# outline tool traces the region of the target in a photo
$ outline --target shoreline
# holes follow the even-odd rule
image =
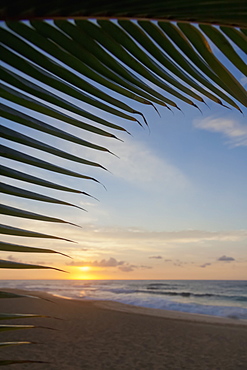
[[[35,313],[50,316],[45,318],[30,318],[4,321],[0,324],[12,324],[37,325],[37,329],[2,332],[0,341],[27,340],[38,344],[6,347],[2,349],[2,357],[6,359],[28,359],[48,362],[48,364],[29,364],[15,365],[17,369],[48,370],[145,370],[245,370],[247,363],[246,345],[247,341],[247,323],[240,320],[149,308],[128,305],[111,301],[65,299],[45,292],[0,288],[0,290],[41,297],[41,299],[22,298],[10,299],[1,299],[1,312],[24,313]],[[48,327],[53,330],[41,328]]]
[[[119,302],[137,307],[154,308],[171,311],[190,313],[197,315],[204,315],[212,317],[222,317],[244,321],[247,321],[246,290],[246,281],[242,281],[238,283],[232,281],[228,282],[224,281],[207,281],[206,283],[194,280],[190,282],[182,281],[151,280],[140,281],[136,280],[131,280],[130,282],[122,281],[99,280],[98,282],[91,281],[63,280],[47,281],[43,280],[37,281],[30,280],[26,281],[13,282],[6,280],[2,283],[5,288],[42,291],[62,297],[62,298],[98,300],[103,300]]]
[[[201,314],[191,313],[179,311],[159,309],[155,308],[148,308],[140,306],[131,305],[114,301],[106,301],[101,300],[97,301],[91,301],[100,307],[121,312],[126,312],[136,314],[140,314],[150,316],[165,318],[165,319],[178,320],[195,322],[216,324],[223,325],[240,325],[247,326],[247,320],[244,320],[236,318],[232,318]]]
[[[240,325],[247,326],[247,320],[235,318],[202,314],[187,312],[154,308],[149,308],[141,306],[127,304],[111,300],[87,299],[80,299],[72,298],[55,294],[48,293],[44,291],[26,290],[22,289],[8,288],[1,288],[0,286],[0,290],[3,291],[16,293],[36,296],[40,297],[44,296],[57,298],[64,300],[74,301],[79,302],[88,302],[97,307],[115,311],[146,315],[150,316],[161,317],[169,319],[180,320],[184,320],[217,324]]]

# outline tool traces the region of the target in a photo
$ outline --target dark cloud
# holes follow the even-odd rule
[[[183,267],[183,264],[180,262],[174,262],[173,265],[179,267]]]
[[[34,260],[28,261],[24,261],[20,259],[13,257],[15,256],[10,255],[7,257],[8,261],[18,263],[33,265],[38,265],[49,266],[55,264],[52,262],[39,261],[32,261]]]
[[[137,269],[152,269],[152,267],[151,266],[141,265],[139,266],[126,263],[122,265],[117,268],[123,272],[131,272]]]
[[[71,266],[76,266],[81,267],[86,265],[90,265],[85,261],[72,261],[67,263],[66,264],[66,265]]]
[[[120,266],[124,264],[124,261],[118,261],[114,258],[110,258],[107,260],[104,259],[100,261],[94,261],[92,264],[92,266],[99,267],[113,267]]]
[[[119,270],[120,270],[124,272],[131,272],[135,270],[137,268],[139,268],[135,265],[132,265],[126,264],[121,266],[120,265]]]
[[[183,266],[189,262],[184,262],[178,259],[177,259],[173,261],[172,260],[170,261],[174,263],[172,264],[177,267],[185,267]]]
[[[16,258],[11,255],[10,255],[7,257],[9,261],[14,262],[22,263],[20,262],[22,261]]]
[[[205,263],[199,266],[199,267],[203,268],[207,268],[206,267],[211,265],[211,263]]]
[[[85,266],[100,267],[106,268],[111,267],[117,267],[120,271],[127,272],[131,272],[139,268],[145,269],[149,269],[153,268],[150,266],[140,265],[141,266],[134,265],[124,261],[118,261],[114,258],[110,257],[112,258],[107,259],[109,260],[103,259],[99,261],[95,260],[96,261],[73,261],[69,263],[67,263],[67,265],[72,266],[76,266],[81,267]]]
[[[114,267],[123,265],[126,262],[122,261],[118,261],[114,258],[110,257],[108,260],[104,259],[100,261],[94,260],[96,261],[73,261],[67,264],[67,265],[74,266],[82,266],[80,267],[87,265],[87,266],[102,267]]]
[[[231,262],[236,260],[232,257],[229,257],[224,255],[220,257],[216,260],[218,261]]]
[[[27,262],[31,264],[42,265],[46,265],[47,266],[54,265],[54,262],[50,262],[40,261],[29,261],[31,262]]]
[[[22,260],[15,257],[11,255],[10,254],[7,258],[7,260],[13,262],[18,263],[35,264],[32,262],[22,261]]]
[[[151,256],[148,258],[153,259],[161,259],[164,257],[160,256]]]

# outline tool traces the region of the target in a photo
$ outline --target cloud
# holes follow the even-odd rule
[[[160,256],[151,256],[148,258],[153,259],[161,259],[164,257]]]
[[[246,84],[247,86],[247,77],[246,76],[242,76],[240,79],[241,84],[245,86]]]
[[[36,225],[37,232],[48,233],[77,241],[82,252],[84,248],[91,252],[94,251],[109,251],[109,255],[115,255],[116,245],[125,249],[147,251],[147,258],[155,256],[162,256],[167,247],[190,244],[221,243],[246,243],[247,237],[247,229],[237,230],[212,231],[196,229],[192,229],[173,231],[151,231],[139,228],[117,227],[100,226],[93,223],[83,223],[83,229],[77,228],[72,229],[70,225],[52,225],[52,228],[48,230],[44,222]],[[78,252],[78,247],[72,244],[60,251],[69,254]],[[14,226],[32,230],[33,224],[28,221]],[[42,241],[36,240],[28,243],[29,246],[42,247]],[[55,242],[47,240],[47,248],[55,249]],[[3,235],[3,241],[8,242],[8,238]],[[152,256],[151,253],[157,253]]]
[[[9,261],[14,262],[22,263],[21,260],[16,258],[11,255],[10,255],[7,257]]]
[[[204,119],[194,121],[194,127],[204,130],[208,131],[222,134],[228,139],[227,143],[236,146],[247,146],[247,126],[240,123],[235,120],[222,118],[217,118],[209,117]]]
[[[92,248],[98,240],[105,240],[109,246],[110,241],[112,240],[115,246],[116,241],[122,244],[133,242],[136,244],[139,240],[142,246],[145,243],[149,243],[154,242],[156,246],[158,243],[163,250],[165,244],[170,243],[181,244],[206,242],[210,241],[221,242],[237,242],[246,240],[247,236],[247,230],[208,231],[206,230],[192,230],[170,231],[150,231],[142,229],[137,229],[114,227],[116,228],[104,227],[98,227],[94,225],[84,225],[83,230],[73,230],[74,239],[82,243],[88,243],[91,239],[92,243]],[[91,247],[89,243],[87,247]]]
[[[140,265],[141,266],[126,263],[124,264],[123,265],[118,267],[119,270],[123,272],[131,272],[137,269],[152,269],[152,266]]]
[[[206,267],[211,265],[211,263],[205,263],[199,266],[199,267],[203,268],[207,268]]]
[[[73,261],[69,263],[66,264],[69,266],[79,266],[77,267],[90,266],[95,267],[108,268],[117,267],[120,271],[125,272],[131,272],[135,270],[136,269],[149,269],[153,268],[151,266],[141,265],[136,265],[123,261],[118,261],[114,258],[110,257],[108,260],[104,259],[103,259],[99,261],[95,260],[96,261]]]
[[[236,260],[232,257],[229,257],[224,255],[220,257],[216,260],[218,261],[231,262]]]
[[[73,261],[67,264],[68,265],[73,266],[77,266],[81,267],[84,266],[103,267],[114,267],[123,265],[126,262],[122,261],[118,261],[114,258],[110,257],[108,260],[104,259],[100,261],[94,260],[96,261]]]
[[[179,267],[183,267],[185,263],[179,260],[175,260],[177,261],[173,262],[173,266]]]
[[[92,266],[101,267],[113,267],[120,266],[124,264],[124,261],[118,261],[114,258],[110,258],[107,260],[104,259],[98,262],[99,261],[94,261],[92,265]]]
[[[224,255],[220,257],[215,261],[218,262],[218,261],[225,262],[231,262],[236,260],[232,257],[230,257],[228,256]],[[199,266],[199,267],[203,268],[207,268],[206,267],[211,265],[215,263],[216,262],[212,263],[207,263],[209,262],[205,263]]]
[[[53,265],[54,263],[50,261],[46,261],[40,260],[42,261],[37,260],[39,261],[27,260],[22,260],[15,257],[11,255],[9,255],[6,260],[10,261],[11,262],[19,263],[24,264],[29,264],[33,265],[48,266]]]
[[[102,157],[102,154],[95,151],[90,155],[90,159],[99,162],[118,178],[140,188],[145,189],[162,190],[167,187],[172,189],[176,188],[183,189],[189,185],[189,181],[183,170],[175,166],[168,159],[162,158],[145,144],[138,141],[132,137],[126,137],[123,145],[119,145],[119,142],[116,141],[109,143],[108,148],[112,152],[116,154],[119,158],[112,156],[106,156]]]
[[[130,272],[134,271],[137,267],[136,265],[131,265],[125,264],[127,265],[120,266],[119,269],[120,270],[123,272]]]

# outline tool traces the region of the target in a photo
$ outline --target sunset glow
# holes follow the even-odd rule
[[[91,270],[91,267],[89,266],[83,266],[79,268],[81,271],[87,271]]]
[[[196,109],[180,104],[182,111],[168,112],[166,108],[159,107],[160,116],[148,106],[141,107],[149,125],[149,131],[131,123],[124,124],[131,135],[119,132],[116,136],[124,142],[103,136],[97,139],[94,134],[87,131],[83,132],[83,139],[106,148],[115,155],[104,153],[84,147],[83,151],[69,142],[63,150],[101,165],[108,170],[61,161],[61,165],[95,179],[104,185],[83,179],[65,177],[61,174],[43,173],[40,169],[32,174],[45,177],[48,181],[62,184],[82,191],[94,197],[89,197],[82,194],[57,194],[55,190],[41,189],[41,193],[49,197],[54,197],[81,208],[49,204],[13,197],[10,206],[53,217],[58,216],[75,225],[53,223],[1,215],[1,223],[18,228],[56,236],[66,240],[56,239],[22,238],[10,235],[2,235],[3,242],[53,250],[64,254],[41,254],[2,252],[2,258],[14,262],[22,262],[52,267],[47,270],[14,270],[0,269],[0,279],[79,279],[83,280],[182,279],[220,279],[243,280],[247,278],[247,255],[246,251],[247,231],[247,190],[246,153],[247,143],[246,108],[243,116],[236,110],[229,110],[207,100],[208,107],[201,107],[203,115]],[[34,133],[34,139],[47,141],[46,134]],[[29,164],[19,164],[18,170],[29,173]],[[10,195],[2,193],[2,202],[8,204]],[[70,126],[70,134],[78,136],[78,128]],[[120,118],[115,117],[114,124],[124,125]],[[61,141],[55,140],[48,143],[59,147]],[[9,178],[8,183],[15,187],[17,180]],[[37,185],[30,185],[30,191],[38,192]],[[2,164],[8,166],[9,158],[2,158]],[[111,121],[110,114],[102,113],[102,117]],[[20,133],[28,135],[28,130],[20,127]],[[28,154],[33,155],[32,149],[24,149]],[[133,108],[139,111],[139,105],[133,103]],[[14,149],[20,150],[19,144],[13,144]],[[63,129],[63,125],[57,121],[57,127]],[[69,273],[60,272],[51,268],[57,268]]]

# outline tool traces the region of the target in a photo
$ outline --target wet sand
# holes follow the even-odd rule
[[[213,317],[137,307],[106,301],[85,301],[71,300],[49,295],[45,293],[2,289],[2,290],[38,296],[45,299],[20,298],[16,299],[1,299],[1,312],[26,313],[36,313],[51,316],[50,318],[30,318],[4,321],[0,324],[19,324],[43,326],[52,329],[40,328],[2,332],[0,341],[14,341],[19,340],[35,342],[34,344],[7,347],[1,348],[1,359],[31,360],[48,362],[41,364],[23,364],[2,367],[2,369],[60,370],[187,370],[247,370],[247,325],[246,321]]]

